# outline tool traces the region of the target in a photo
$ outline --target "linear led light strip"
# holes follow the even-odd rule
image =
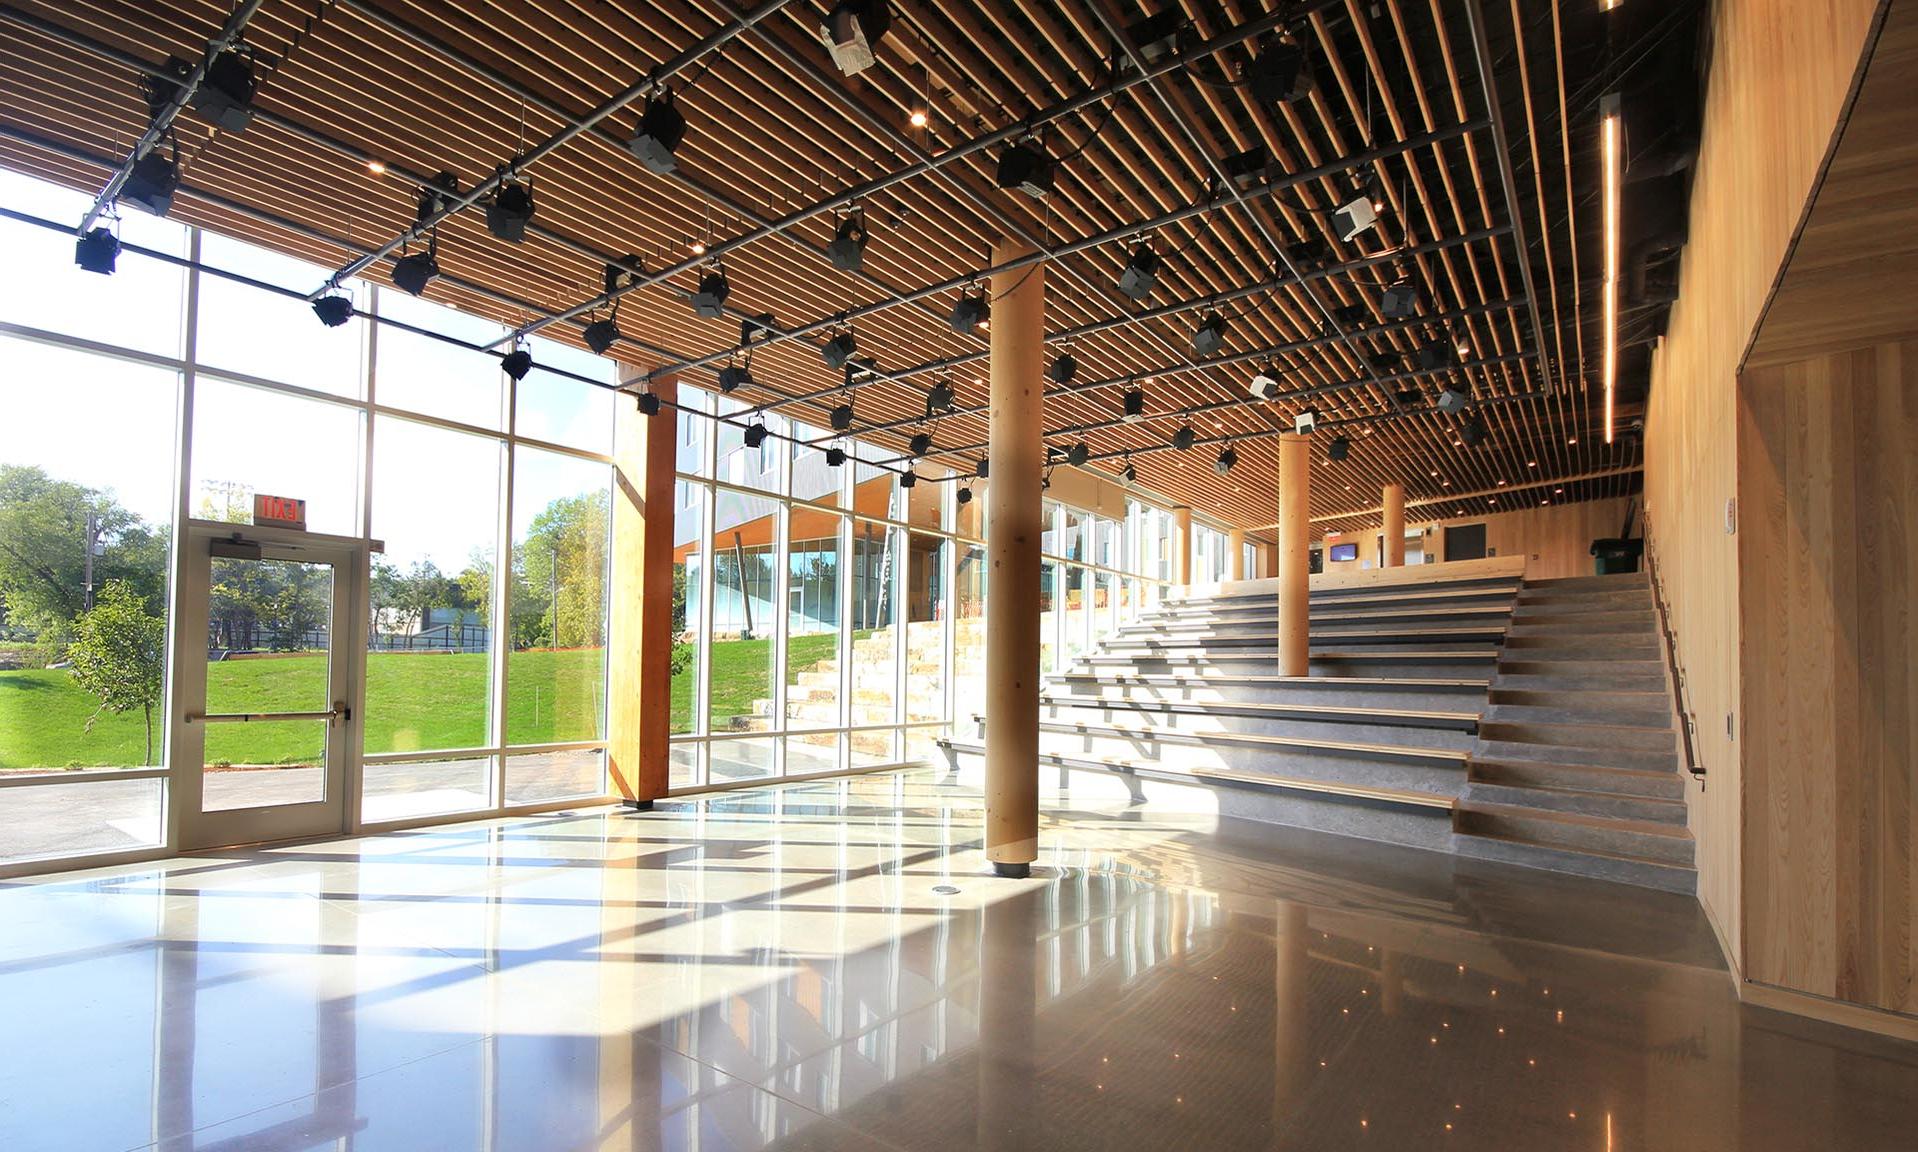
[[[1601,104],[1603,161],[1604,261],[1603,304],[1604,343],[1603,354],[1604,435],[1606,444],[1614,443],[1614,421],[1617,344],[1617,324],[1620,230],[1620,137],[1621,129],[1619,96],[1615,93],[1606,96]]]

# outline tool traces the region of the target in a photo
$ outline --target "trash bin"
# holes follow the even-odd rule
[[[1644,545],[1642,538],[1601,538],[1593,541],[1589,551],[1595,559],[1595,574],[1604,575],[1637,572]]]

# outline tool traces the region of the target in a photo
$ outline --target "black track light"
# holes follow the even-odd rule
[[[651,172],[665,174],[675,171],[676,163],[674,153],[684,137],[686,126],[684,118],[676,107],[671,90],[664,90],[657,95],[649,97],[642,113],[637,134],[628,141],[627,147]]]
[[[593,321],[584,328],[583,338],[590,350],[596,354],[603,355],[614,345],[620,335],[615,318],[606,318]]]
[[[1387,321],[1411,319],[1416,313],[1419,301],[1418,289],[1410,283],[1401,282],[1390,286],[1383,290],[1380,297],[1379,308],[1381,314]]]
[[[847,452],[837,445],[828,447],[825,451],[825,459],[828,467],[841,467],[847,462]]]
[[[1208,312],[1202,317],[1193,337],[1193,347],[1195,356],[1201,358],[1212,356],[1222,348],[1226,329],[1226,322],[1223,316],[1216,312]]]
[[[1403,354],[1396,350],[1388,349],[1369,355],[1367,361],[1371,368],[1380,373],[1389,373],[1396,372],[1401,366],[1403,362]]]
[[[400,257],[394,261],[391,272],[392,281],[397,287],[411,295],[419,296],[431,280],[441,273],[436,260],[436,242],[431,242],[425,250]]]
[[[898,482],[900,488],[905,489],[911,489],[915,487],[917,482],[916,474],[912,470],[908,470],[899,475]]]
[[[957,503],[962,506],[971,503],[974,497],[973,489],[969,486],[963,486],[958,489],[956,496]]]
[[[720,369],[717,375],[719,387],[723,393],[731,393],[741,387],[753,383],[748,365],[727,364]]]
[[[1363,304],[1349,304],[1336,307],[1332,312],[1341,328],[1352,329],[1363,325],[1368,320],[1368,314]]]
[[[1142,389],[1133,388],[1124,394],[1122,402],[1122,420],[1128,423],[1137,423],[1145,419],[1146,395]]]
[[[657,415],[661,409],[661,401],[657,394],[650,392],[643,392],[637,395],[637,408],[641,414],[649,417]]]
[[[533,361],[530,351],[523,347],[518,347],[501,358],[501,369],[515,381],[523,380],[533,367]]]
[[[1196,444],[1197,434],[1190,425],[1184,425],[1173,434],[1171,442],[1174,447],[1181,451],[1188,451]]]
[[[743,439],[746,448],[758,448],[768,438],[769,430],[763,421],[756,421],[744,428]]]
[[[193,107],[202,117],[226,132],[241,132],[250,124],[253,114],[252,101],[257,89],[252,48],[242,42],[225,50],[210,63],[201,83],[194,91],[191,101]]]
[[[1133,463],[1127,460],[1120,472],[1121,477],[1124,482],[1128,484],[1136,482],[1137,476],[1136,468]]]
[[[928,454],[932,447],[932,437],[928,432],[922,431],[913,435],[908,441],[908,454],[914,457],[922,457]]]
[[[975,477],[981,479],[985,479],[989,478],[989,458],[982,457],[978,462],[975,469]]]
[[[1422,345],[1417,352],[1418,367],[1424,371],[1436,371],[1452,367],[1455,363],[1455,350],[1449,340],[1441,338]]]
[[[835,431],[843,432],[850,429],[854,421],[855,415],[853,405],[849,402],[844,402],[830,409],[829,416],[830,427]]]
[[[1263,180],[1269,161],[1268,153],[1264,147],[1256,145],[1251,149],[1225,157],[1221,162],[1221,167],[1227,177],[1241,189],[1248,189]]]
[[[1342,434],[1337,436],[1328,444],[1327,453],[1327,458],[1334,462],[1342,462],[1348,458],[1350,447],[1350,440]]]
[[[955,406],[955,392],[947,382],[937,382],[928,389],[925,402],[925,411],[927,418],[949,411]]]
[[[857,342],[855,334],[849,329],[836,335],[822,346],[821,353],[825,363],[832,369],[845,369],[857,351]]]
[[[892,16],[887,0],[837,0],[819,31],[820,37],[838,68],[844,75],[852,76],[870,67],[876,62],[875,49],[890,27]]]
[[[1181,15],[1176,9],[1167,9],[1141,19],[1127,26],[1124,31],[1126,37],[1132,44],[1148,68],[1174,54],[1178,49],[1184,25]]]
[[[1156,285],[1157,276],[1163,265],[1163,260],[1145,244],[1141,244],[1133,249],[1117,283],[1117,287],[1120,292],[1136,301],[1143,301],[1151,295]]]
[[[170,210],[173,196],[178,187],[179,179],[176,163],[155,149],[135,163],[119,194],[119,202],[128,203],[156,216],[165,216]]]
[[[1468,447],[1476,447],[1482,444],[1487,436],[1486,427],[1480,419],[1475,416],[1466,420],[1461,424],[1460,435],[1462,442]]]
[[[770,311],[756,316],[749,316],[741,320],[740,338],[739,342],[741,347],[745,347],[757,340],[770,339],[777,331],[775,315]]]
[[[955,303],[950,316],[950,324],[954,331],[966,334],[987,326],[990,315],[990,302],[984,290],[961,296]]]
[[[1042,198],[1051,191],[1055,173],[1055,165],[1038,141],[1029,140],[1014,145],[1001,154],[997,167],[996,182],[1001,189],[1017,189],[1034,198]]]
[[[512,182],[501,185],[486,205],[485,212],[486,227],[495,238],[512,243],[523,243],[526,227],[533,217],[535,211],[531,181],[524,183]]]
[[[835,230],[834,238],[826,247],[827,256],[834,266],[842,270],[855,272],[861,269],[868,236],[863,214],[855,212],[841,220]]]
[[[1395,393],[1395,400],[1400,407],[1418,407],[1424,403],[1424,394],[1417,388],[1401,389]]]
[[[340,293],[330,293],[313,300],[312,307],[315,315],[325,326],[330,328],[342,326],[352,319],[354,312],[353,300],[348,296]]]
[[[107,227],[94,227],[75,242],[75,264],[85,270],[110,276],[115,270],[120,244],[117,238]],[[321,302],[316,300],[315,307],[317,312]],[[326,319],[323,312],[321,318]]]
[[[1298,45],[1278,40],[1262,46],[1246,75],[1246,80],[1254,96],[1260,101],[1271,104],[1292,103],[1306,98],[1312,90],[1312,77],[1304,50]]]
[[[1220,451],[1215,461],[1215,472],[1222,476],[1230,472],[1238,461],[1236,451],[1228,445]]]
[[[457,196],[459,191],[458,179],[452,172],[443,170],[417,189],[416,210],[416,222],[423,224],[439,215],[449,206],[452,197]]]
[[[1083,467],[1089,460],[1089,448],[1086,442],[1082,440],[1074,443],[1066,452],[1066,462],[1073,467]]]
[[[723,267],[715,267],[701,278],[698,289],[691,298],[692,308],[698,316],[716,318],[724,315],[724,304],[730,293],[730,286]]]
[[[1069,352],[1061,352],[1053,361],[1048,370],[1048,376],[1053,382],[1062,386],[1069,385],[1075,376],[1078,369],[1076,358]]]

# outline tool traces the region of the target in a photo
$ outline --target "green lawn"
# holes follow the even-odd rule
[[[368,656],[365,748],[370,752],[465,747],[486,744],[487,657],[477,654],[373,653]],[[65,670],[0,671],[0,769],[139,765],[144,757],[143,723],[140,714],[104,715],[87,731],[96,701],[72,685]],[[519,744],[595,739],[601,707],[603,649],[512,652],[508,658],[508,742]],[[222,661],[209,668],[209,712],[322,710],[327,707],[324,658],[318,654]],[[319,721],[209,727],[208,760],[242,763],[301,762],[318,754]],[[750,715],[754,701],[770,695],[770,640],[721,642],[712,647],[714,716]],[[694,677],[691,668],[674,678],[672,708],[675,732],[689,729]],[[835,635],[793,638],[790,658],[802,667],[833,655]]]

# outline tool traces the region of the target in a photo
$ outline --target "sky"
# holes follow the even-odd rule
[[[191,491],[194,505],[207,484],[225,483],[308,500],[309,529],[355,536],[360,530],[364,416],[358,409],[224,381],[207,369],[222,369],[353,399],[362,396],[365,321],[327,330],[304,302],[209,276],[202,277]],[[40,466],[55,477],[111,491],[122,504],[152,523],[171,520],[177,376],[168,370],[0,335],[0,462]],[[372,535],[387,542],[389,559],[405,566],[420,558],[457,572],[476,546],[492,547],[503,491],[499,440],[385,416],[375,418]],[[0,320],[167,356],[181,356],[186,276],[179,268],[128,251],[109,278],[75,268],[71,234],[0,219],[10,275],[0,278]],[[386,327],[380,333],[376,391],[379,402],[495,430],[505,429],[505,394],[496,359]],[[614,396],[600,389],[537,370],[518,385],[519,434],[598,452],[610,451]],[[548,502],[607,485],[608,469],[593,462],[522,447],[515,484],[515,537]],[[223,238],[205,237],[202,262],[304,292],[323,284],[331,271]],[[0,206],[75,224],[87,208],[85,196],[0,169]],[[449,308],[387,292],[382,307],[409,323],[483,343],[504,334],[499,326]],[[186,228],[129,209],[119,229],[122,241],[186,255]],[[535,361],[611,381],[613,363],[566,346],[534,340]],[[366,286],[354,285],[359,304],[366,304]]]

